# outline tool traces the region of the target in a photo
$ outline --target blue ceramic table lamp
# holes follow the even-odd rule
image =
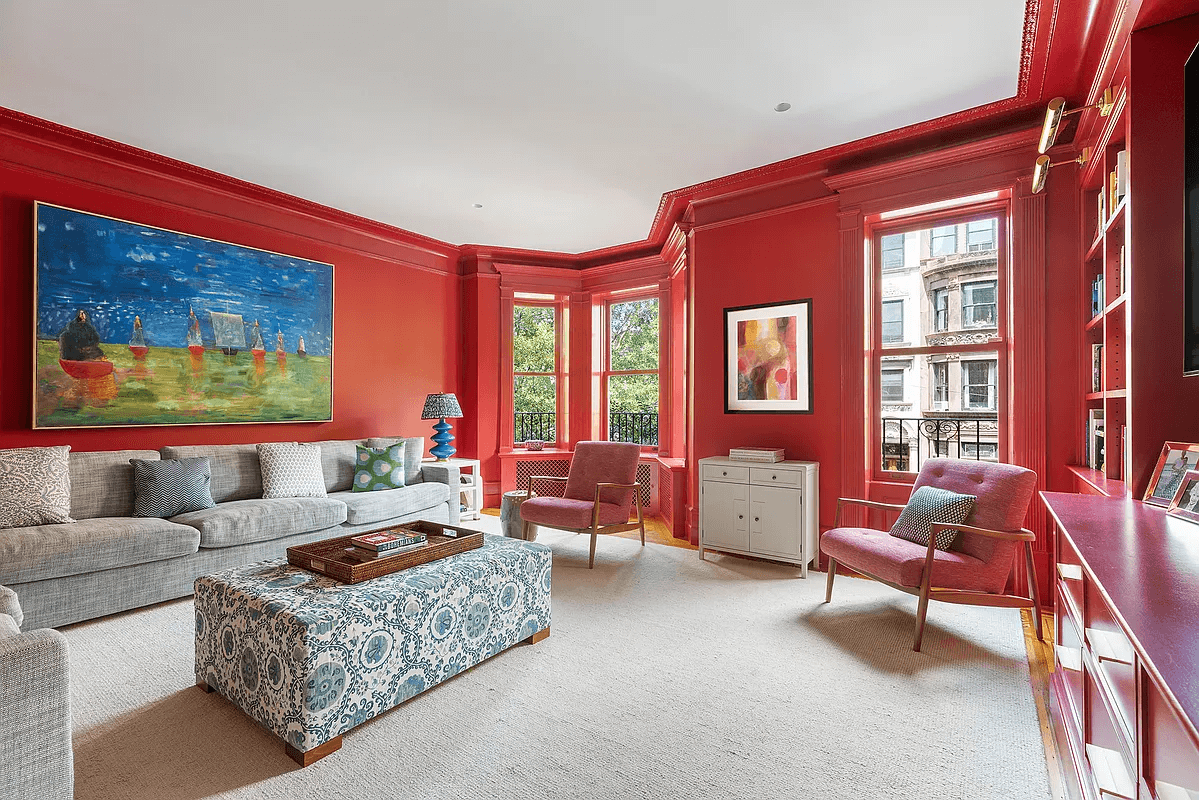
[[[432,427],[437,432],[431,437],[436,444],[429,452],[439,461],[446,461],[457,451],[451,444],[455,437],[450,433],[452,426],[446,422],[446,418],[460,418],[464,415],[454,393],[428,394],[422,413],[423,420],[436,419],[440,421]]]

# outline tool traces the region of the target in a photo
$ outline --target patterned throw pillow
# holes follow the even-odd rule
[[[68,456],[71,446],[0,449],[0,529],[75,522],[70,516],[71,490]]]
[[[319,445],[290,442],[257,444],[257,449],[260,461],[263,489],[262,498],[327,497],[321,460],[321,449]]]
[[[211,474],[210,461],[208,457],[157,460],[129,459],[134,469],[135,517],[149,517],[166,518],[188,512],[216,506],[210,492]]]
[[[922,486],[914,492],[890,531],[890,535],[927,546],[930,538],[932,523],[963,524],[973,509],[976,497],[929,486]],[[948,550],[958,534],[957,530],[948,529],[937,533],[935,549]]]
[[[405,444],[403,441],[389,447],[376,448],[358,445],[356,450],[355,471],[352,490],[356,492],[386,490],[405,486]]]

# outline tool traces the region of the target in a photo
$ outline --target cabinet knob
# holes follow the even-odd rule
[[[738,515],[738,519],[740,520],[745,518],[744,517],[743,515]]]
[[[756,522],[760,521],[761,520],[757,517],[755,517],[754,520]]]
[[[722,474],[722,476],[726,476],[728,475],[727,471],[723,471]]]
[[[777,475],[773,475],[772,473],[772,480],[776,480],[777,479]]]

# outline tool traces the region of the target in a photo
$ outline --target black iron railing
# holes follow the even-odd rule
[[[609,417],[609,441],[631,442],[645,446],[658,446],[658,419],[659,415],[655,412],[610,412]]]
[[[899,417],[882,417],[882,469],[892,471],[917,472],[927,458],[943,457],[973,460],[998,461],[998,424],[997,415],[973,417],[955,416],[907,418]]]
[[[555,442],[557,438],[555,412],[514,412],[514,442],[519,443],[534,440],[545,442]]]

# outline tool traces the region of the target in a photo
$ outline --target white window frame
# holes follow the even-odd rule
[[[962,306],[962,328],[965,329],[997,327],[998,315],[998,281],[994,279],[964,282],[961,284]],[[974,292],[978,287],[990,287],[995,298],[994,302],[986,302],[980,303],[974,302]],[[976,314],[975,309],[988,307],[992,309],[991,320],[979,322],[974,320]]]
[[[997,359],[973,359],[962,361],[961,377],[962,381],[962,411],[982,411],[993,412],[998,410],[998,366]],[[983,365],[987,367],[987,384],[976,384],[970,382],[970,368],[976,365]],[[987,390],[987,402],[986,406],[973,405],[971,401],[971,388],[985,385]]]

